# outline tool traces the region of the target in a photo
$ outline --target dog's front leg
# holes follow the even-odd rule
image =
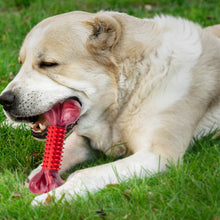
[[[99,190],[104,188],[107,184],[111,184],[118,183],[121,181],[126,180],[134,175],[138,177],[144,177],[152,173],[158,172],[159,168],[164,171],[165,165],[156,154],[151,154],[148,150],[144,149],[126,158],[107,164],[81,170],[74,173],[68,178],[67,182],[58,188],[52,191],[47,194],[43,194],[37,197],[32,201],[32,205],[37,205],[41,203],[46,204],[52,196],[56,201],[62,199],[69,201],[77,196],[75,195],[85,196],[89,192],[93,193]]]
[[[71,168],[78,164],[80,164],[86,161],[92,160],[96,155],[94,151],[90,148],[88,141],[83,137],[78,135],[74,132],[66,139],[63,152],[64,151],[61,164],[60,174],[62,174]]]

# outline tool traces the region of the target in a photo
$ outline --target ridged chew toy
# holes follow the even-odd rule
[[[60,177],[58,173],[60,166],[61,160],[64,141],[66,130],[65,130],[68,125],[76,123],[80,115],[81,107],[79,103],[76,100],[70,99],[62,103],[57,104],[50,110],[43,115],[49,124],[46,141],[42,167],[42,170],[38,173],[30,180],[29,187],[30,191],[36,194],[46,193],[53,189],[58,187],[64,183],[64,182]]]

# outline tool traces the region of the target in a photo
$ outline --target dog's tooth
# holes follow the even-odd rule
[[[28,125],[32,128],[34,128],[35,125],[32,123],[28,123]]]
[[[40,123],[39,122],[39,126],[41,130],[45,130],[46,128],[46,126]]]

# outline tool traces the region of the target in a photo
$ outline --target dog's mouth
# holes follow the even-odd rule
[[[38,120],[34,123],[29,123],[29,125],[31,129],[31,133],[34,138],[42,140],[46,139],[47,132],[49,125],[48,121],[47,121],[43,115],[43,114],[38,116]],[[69,124],[66,128],[66,132],[67,134],[70,133],[77,124],[78,120],[73,124]]]
[[[36,121],[34,122],[30,122],[29,125],[31,129],[32,136],[38,139],[45,139],[47,134],[47,130],[49,126],[49,124],[43,115],[43,114],[36,116]]]
[[[37,139],[42,140],[46,139],[47,131],[49,126],[52,125],[56,125],[54,124],[50,124],[52,123],[49,117],[49,123],[48,120],[48,112],[49,112],[50,115],[52,111],[52,121],[54,121],[56,117],[59,118],[61,113],[59,109],[58,108],[62,105],[67,105],[71,112],[71,109],[76,112],[76,109],[81,109],[81,103],[78,98],[74,97],[60,102],[55,104],[49,111],[46,112],[39,115],[28,117],[22,117],[16,118],[16,121],[22,121],[28,123],[31,129],[32,136]],[[70,120],[71,122],[66,126],[64,126],[66,130],[66,134],[72,131],[75,126],[76,126],[79,119],[78,117],[71,119],[67,118],[72,116],[66,111],[64,111],[63,116],[64,120]]]

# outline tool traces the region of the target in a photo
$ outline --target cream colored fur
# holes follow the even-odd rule
[[[92,158],[93,150],[99,150],[108,155],[126,157],[111,163],[82,170],[74,173],[69,177],[65,184],[49,193],[58,200],[62,197],[69,201],[77,195],[86,195],[87,191],[94,192],[103,188],[108,184],[119,182],[135,175],[142,178],[156,172],[166,170],[166,163],[176,163],[181,160],[193,137],[202,135],[220,127],[220,53],[219,26],[209,27],[206,31],[198,25],[184,19],[167,16],[156,17],[152,19],[139,19],[125,14],[114,12],[101,12],[94,14],[83,12],[73,12],[46,19],[33,28],[27,36],[21,49],[19,58],[22,66],[17,76],[4,91],[14,90],[19,98],[15,112],[5,112],[13,120],[15,116],[28,116],[41,114],[50,109],[55,103],[73,96],[78,97],[82,103],[82,113],[77,126],[66,142],[61,170],[61,174],[78,163]],[[35,198],[31,204],[46,203],[48,195],[44,194]],[[57,66],[42,68],[38,64],[42,62],[57,63]],[[30,174],[29,179],[40,169],[39,168]]]

